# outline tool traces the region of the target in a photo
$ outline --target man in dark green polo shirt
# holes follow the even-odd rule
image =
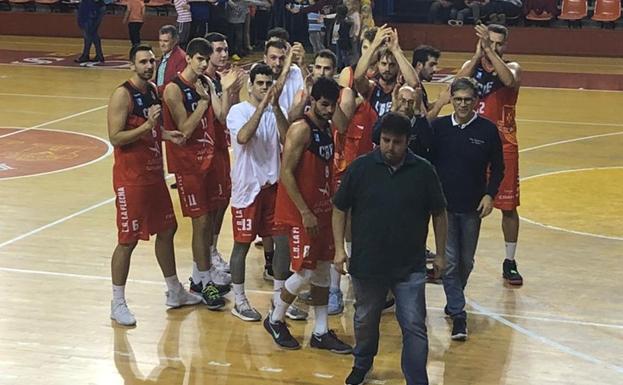
[[[425,255],[429,221],[432,214],[437,254],[435,262],[441,272],[445,263],[445,247],[447,231],[446,203],[437,174],[430,163],[407,150],[411,126],[409,119],[400,113],[389,112],[381,121],[380,146],[370,153],[357,159],[349,166],[333,199],[334,206],[332,223],[336,249],[334,264],[337,270],[343,273],[347,257],[344,247],[344,232],[346,213],[350,208],[352,215],[352,255],[348,262],[356,300],[354,323],[356,345],[354,349],[354,366],[345,384],[361,384],[371,367],[378,348],[380,318],[388,290],[392,291],[396,300],[396,316],[403,332],[402,369],[408,385],[418,385],[429,384],[426,369],[428,349],[426,322],[425,284],[426,280]]]

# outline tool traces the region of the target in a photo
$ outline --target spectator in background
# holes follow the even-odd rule
[[[339,72],[344,68],[351,65],[352,51],[353,53],[352,34],[353,24],[348,15],[348,8],[344,5],[338,5],[336,9],[336,20],[333,28],[332,41],[332,48],[336,54],[337,58],[337,66]]]
[[[179,46],[179,36],[176,27],[172,25],[165,25],[159,29],[159,46],[162,53],[162,56],[158,62],[156,73],[156,84],[161,95],[164,90],[164,86],[170,82],[179,72],[183,71],[186,66],[185,51]]]
[[[481,20],[481,8],[488,4],[490,0],[465,0],[465,8],[457,11],[451,15],[451,18],[448,22],[449,25],[454,26],[463,26],[467,18],[472,17],[474,24],[478,24]]]
[[[98,30],[103,18],[105,11],[105,4],[103,1],[87,0],[81,0],[78,9],[78,24],[83,33],[83,52],[77,59],[73,60],[78,63],[82,63],[90,61],[89,57],[90,53],[91,45],[95,45],[96,56],[95,61],[100,62],[104,62],[104,55],[102,49],[101,40],[98,33]]]
[[[360,11],[361,5],[360,0],[346,0],[345,4],[348,10],[347,16],[353,24],[350,33],[352,44],[353,50],[352,48],[351,62],[355,62],[358,61],[360,55],[359,50],[359,39],[361,31],[361,20]]]
[[[133,46],[139,45],[141,42],[140,31],[143,25],[144,19],[145,9],[145,5],[143,0],[127,0],[127,6],[125,14],[124,13],[123,23],[128,25],[129,38],[132,45]]]
[[[315,54],[324,49],[325,49],[323,42],[324,42],[324,24],[322,20],[322,16],[320,12],[307,12],[308,24],[308,28],[309,40]],[[316,2],[314,0],[310,0],[310,4],[314,4]]]
[[[309,5],[309,0],[290,0],[286,7],[288,13],[286,17],[287,27],[293,41],[302,42],[308,41],[308,35],[307,37],[308,28],[307,23],[308,25],[307,15],[299,12],[301,9]]]
[[[429,14],[428,19],[430,24],[444,24],[450,20],[455,18],[454,16],[457,12],[465,7],[464,0],[435,0],[431,5],[429,10]]]
[[[269,25],[269,28],[282,27],[282,28],[286,26],[286,0],[270,0],[272,4],[271,17]]]
[[[249,4],[247,0],[228,0],[227,7],[227,18],[229,25],[229,41],[228,43],[231,50],[231,59],[234,61],[238,61],[249,53],[244,48],[243,40],[244,30],[244,24],[249,12]]]
[[[255,15],[251,17],[251,44],[254,45],[256,50],[262,50],[265,43],[271,16],[271,3],[267,0],[253,0],[256,7],[255,11]]]
[[[187,0],[174,0],[174,4],[177,15],[177,31],[179,38],[179,46],[183,49],[185,49],[187,44],[190,39],[190,34],[191,24],[192,18],[189,5]]]
[[[522,0],[492,0],[482,8],[483,14],[487,15],[489,23],[505,25],[508,18],[514,18],[519,17],[522,13]]]
[[[208,31],[208,26],[210,14],[210,6],[218,0],[191,0],[190,3],[191,23],[190,34],[189,39],[191,40],[197,37],[204,38]]]

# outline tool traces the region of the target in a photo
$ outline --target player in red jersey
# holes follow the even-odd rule
[[[130,52],[131,69],[134,73],[131,78],[115,90],[110,99],[108,110],[108,132],[110,141],[114,148],[113,185],[116,195],[118,243],[112,256],[111,267],[113,290],[113,299],[111,303],[111,318],[120,324],[128,326],[135,325],[136,320],[128,308],[125,299],[125,286],[129,270],[131,255],[139,240],[149,240],[150,235],[156,234],[155,254],[168,286],[166,305],[172,307],[201,303],[201,298],[185,291],[177,277],[174,252],[173,239],[177,226],[169,194],[164,180],[161,144],[162,138],[179,144],[184,141],[183,133],[176,131],[162,132],[158,122],[161,110],[156,86],[149,81],[153,75],[156,61],[151,47],[144,45],[136,45]]]
[[[328,299],[330,279],[330,268],[334,252],[331,225],[332,206],[331,199],[332,194],[331,183],[333,148],[333,142],[329,122],[335,110],[340,88],[334,80],[321,77],[315,82],[311,92],[312,101],[310,111],[300,120],[293,123],[287,131],[282,162],[275,214],[275,222],[288,226],[290,242],[291,268],[295,273],[287,279],[273,310],[264,321],[264,327],[279,346],[288,349],[297,349],[301,346],[290,333],[284,319],[288,307],[294,300],[304,286],[311,284],[312,303],[315,317],[314,330],[310,343],[311,347],[329,350],[336,353],[347,354],[353,351],[351,347],[338,339],[334,332],[328,328]]]
[[[480,102],[477,108],[477,113],[493,121],[497,126],[503,147],[505,171],[504,177],[493,205],[502,211],[502,228],[505,240],[506,256],[503,265],[503,278],[513,285],[523,285],[523,278],[518,272],[515,256],[519,230],[519,216],[516,208],[520,205],[519,192],[519,179],[517,129],[515,118],[516,106],[521,80],[521,67],[517,62],[505,61],[503,57],[508,39],[508,31],[506,27],[500,25],[492,24],[488,26],[476,25],[476,33],[479,38],[475,54],[472,59],[465,63],[458,76],[471,76],[478,82]]]
[[[221,229],[225,213],[229,204],[232,186],[230,174],[231,170],[229,150],[229,133],[226,124],[226,118],[231,106],[239,102],[239,93],[243,83],[244,75],[243,71],[236,67],[225,69],[229,64],[229,50],[226,36],[216,32],[212,32],[206,35],[206,39],[212,46],[212,52],[208,60],[208,66],[204,74],[208,76],[214,86],[216,97],[211,102],[214,107],[216,118],[214,122],[216,134],[220,145],[216,146],[215,158],[214,162],[219,171],[217,176],[219,184],[223,186],[224,192],[216,203],[216,210],[215,221],[213,230],[214,234],[211,246],[211,262],[220,270],[229,273],[230,269],[229,265],[223,258],[217,247],[219,234]]]
[[[217,148],[224,146],[224,134],[218,134],[214,123],[218,114],[210,100],[218,98],[211,82],[203,75],[208,66],[208,58],[213,52],[211,44],[203,38],[197,38],[188,43],[186,57],[187,67],[166,86],[164,94],[164,117],[165,129],[182,131],[186,139],[185,145],[167,145],[167,157],[168,169],[175,174],[183,215],[191,218],[192,228],[193,271],[191,279],[191,290],[202,294],[204,300],[210,309],[218,309],[226,304],[221,296],[230,290],[231,279],[228,274],[215,268],[211,263],[210,248],[212,241],[216,212],[225,195],[225,189],[218,174],[223,171],[215,163]]]

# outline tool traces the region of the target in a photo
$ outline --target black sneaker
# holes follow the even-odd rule
[[[328,350],[334,353],[341,354],[350,354],[352,351],[352,347],[349,345],[343,342],[338,338],[333,330],[329,330],[328,332],[322,335],[318,336],[313,332],[310,341],[310,346],[314,348]]]
[[[298,341],[291,335],[287,326],[285,322],[279,321],[277,323],[273,323],[270,321],[271,313],[273,312],[269,312],[263,323],[265,329],[272,337],[275,343],[281,347],[285,349],[293,350],[300,349],[300,345]]]
[[[211,310],[217,310],[225,306],[225,301],[222,296],[219,292],[217,285],[210,281],[204,288],[201,282],[195,284],[190,277],[190,292],[195,293],[201,296],[203,301],[207,306]]]
[[[201,294],[203,290],[203,286],[201,282],[195,283],[194,282],[192,278],[192,277],[189,278],[190,282],[190,291],[195,293],[197,294]],[[231,285],[218,285],[212,282],[211,282],[214,287],[216,287],[218,291],[220,296],[222,296],[230,292],[231,288]]]
[[[364,383],[367,376],[370,370],[360,369],[362,368],[353,367],[351,372],[346,379],[345,382],[346,385],[359,385]]]
[[[427,283],[436,284],[440,284],[442,283],[442,279],[441,276],[438,278],[435,277],[435,271],[434,267],[432,268],[428,268],[426,269],[426,273]]]
[[[523,283],[523,278],[519,273],[517,269],[517,265],[515,261],[511,260],[505,259],[503,263],[503,278],[508,281],[509,284],[514,285],[521,286]]]
[[[467,332],[466,319],[464,318],[454,318],[453,321],[453,327],[451,337],[452,340],[459,341],[466,341],[467,339]]]
[[[172,183],[170,186],[171,189],[177,189],[177,183]]]

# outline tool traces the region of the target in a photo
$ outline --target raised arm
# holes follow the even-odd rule
[[[177,85],[173,83],[169,83],[166,87],[163,95],[178,130],[182,132],[186,138],[190,137],[199,125],[204,114],[208,109],[210,101],[210,97],[199,80],[197,83],[197,91],[201,98],[195,110],[192,114],[188,115],[184,106],[181,91]]]
[[[155,105],[149,108],[148,113],[148,118],[143,124],[136,128],[125,131],[126,122],[129,111],[128,106],[130,102],[130,97],[127,90],[119,86],[113,93],[109,102],[107,117],[108,127],[108,132],[110,143],[114,146],[122,146],[133,142],[139,139],[145,133],[153,129],[160,115],[161,109],[161,105]]]
[[[342,88],[339,102],[335,111],[332,119],[334,127],[337,129],[338,133],[343,134],[347,131],[350,121],[354,114],[356,107],[356,99],[353,91],[349,88]]]
[[[371,44],[369,49],[362,55],[356,66],[354,77],[354,84],[357,91],[365,97],[369,94],[371,87],[370,82],[366,75],[373,57],[381,45],[385,43],[392,36],[392,29],[384,25],[378,29],[374,39]]]
[[[398,35],[397,30],[394,29],[391,34],[391,36],[388,47],[394,56],[396,60],[401,73],[404,79],[406,84],[414,88],[416,88],[419,84],[419,78],[415,70],[409,61],[404,54],[399,44]]]

